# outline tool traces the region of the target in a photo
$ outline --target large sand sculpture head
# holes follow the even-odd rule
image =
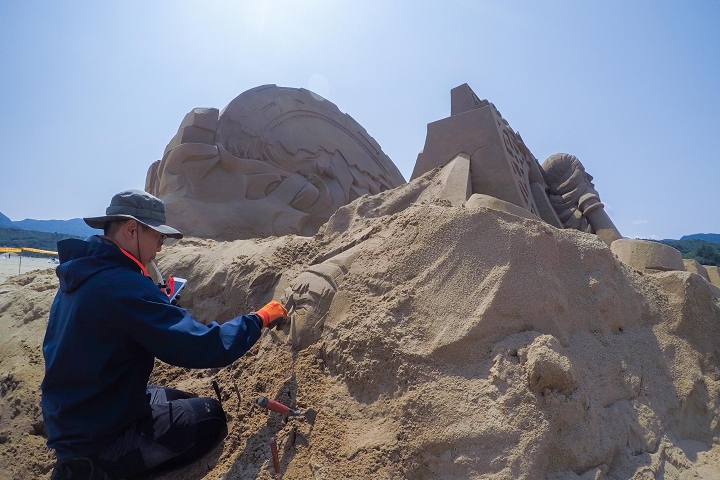
[[[233,100],[220,112],[213,108],[195,109],[186,116],[177,133],[166,149],[162,160],[155,162],[148,171],[146,190],[164,200],[167,208],[168,223],[190,235],[226,240],[291,234],[312,235],[340,207],[365,194],[375,194],[405,183],[398,169],[365,130],[349,115],[341,113],[334,104],[307,90],[266,85],[246,91]]]

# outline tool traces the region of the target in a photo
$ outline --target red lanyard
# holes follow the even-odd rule
[[[174,284],[174,277],[170,277],[165,285],[158,285],[162,291],[170,297],[174,292],[175,289]],[[118,247],[127,257],[131,259],[139,266],[141,270],[144,275],[149,277],[148,273],[145,267],[131,254],[125,250],[118,246]]]
[[[99,237],[110,242],[120,249],[123,254],[132,260],[138,265],[142,272],[145,276],[149,276],[147,271],[145,267],[131,254],[118,245],[115,241],[108,237],[104,235]]]
[[[149,276],[147,271],[145,267],[131,254],[125,250],[118,246],[118,247],[122,252],[125,255],[132,260],[138,265],[142,272],[145,276]]]

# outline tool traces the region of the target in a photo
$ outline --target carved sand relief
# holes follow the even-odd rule
[[[310,236],[340,207],[361,196],[379,193],[405,183],[402,175],[373,138],[349,115],[341,113],[334,104],[306,90],[265,85],[246,91],[228,104],[221,112],[213,108],[195,109],[186,116],[160,161],[154,163],[148,171],[146,190],[163,199],[167,206],[168,223],[190,235],[226,240],[294,234]]]
[[[595,233],[609,246],[616,240],[623,238],[607,214],[592,181],[593,177],[586,173],[584,167],[577,157],[562,152],[549,157],[542,165],[549,187],[549,198],[565,228],[572,228],[591,233]]]
[[[414,179],[438,166],[443,166],[460,154],[468,155],[471,160],[470,174],[473,194],[486,194],[517,205],[556,227],[563,228],[546,195],[547,185],[538,162],[527,147],[519,134],[513,130],[492,103],[478,98],[468,85],[464,84],[451,90],[451,116],[428,125],[428,131],[424,149],[419,155],[412,175]]]
[[[530,191],[529,172],[529,166],[530,162],[520,150],[518,146],[518,141],[515,132],[512,131],[506,121],[498,114],[497,125],[501,132],[507,155],[509,155],[515,182],[522,197],[523,207],[540,218],[540,214],[538,208]]]

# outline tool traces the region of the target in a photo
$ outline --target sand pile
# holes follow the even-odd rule
[[[294,291],[299,300],[294,326],[266,333],[248,355],[227,368],[195,371],[158,364],[152,381],[210,396],[210,379],[218,379],[230,421],[230,433],[225,443],[203,461],[168,478],[270,478],[268,438],[277,435],[284,478],[330,479],[345,478],[508,478],[546,479],[720,478],[719,413],[720,405],[720,302],[707,282],[697,274],[676,271],[644,276],[620,263],[595,235],[556,229],[542,222],[483,207],[452,206],[435,198],[436,171],[406,185],[371,197],[363,197],[338,210],[314,238],[289,237],[221,243],[191,239],[165,253],[159,263],[165,271],[192,280],[181,303],[201,321],[225,320]],[[28,479],[46,476],[52,461],[43,444],[37,396],[43,368],[39,348],[56,281],[49,273],[34,273],[12,278],[0,286],[0,375],[4,378],[0,403],[0,477]],[[251,405],[262,394],[309,412],[308,419],[283,419]]]
[[[45,446],[44,430],[40,405],[39,386],[43,376],[43,361],[41,346],[47,324],[47,318],[52,300],[58,287],[58,282],[53,270],[37,270],[7,279],[0,286],[0,479],[31,479],[48,477],[55,457]]]

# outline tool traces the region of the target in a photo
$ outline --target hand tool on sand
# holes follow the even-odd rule
[[[288,313],[287,314],[288,321],[292,320],[291,319],[291,315],[294,313],[295,307],[295,300],[293,294],[292,296],[291,294],[285,303],[284,307],[285,307]]]
[[[238,399],[238,407],[242,402],[242,400],[234,375],[230,375],[230,378],[233,384],[233,388],[236,395]]]
[[[218,383],[216,379],[212,379],[211,384],[212,387],[215,392],[219,402],[222,406],[222,400],[220,388]]]
[[[271,437],[269,441],[274,470],[275,470],[275,474],[280,475],[280,467],[278,451],[277,443],[275,437]]]
[[[289,416],[301,416],[304,414],[302,412],[291,409],[287,406],[274,400],[268,398],[264,396],[258,397],[257,404],[260,406],[274,412]]]

